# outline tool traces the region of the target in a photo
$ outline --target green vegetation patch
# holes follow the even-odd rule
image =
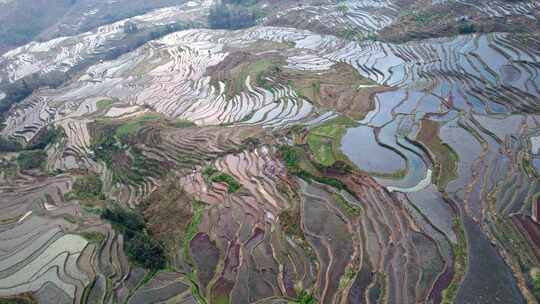
[[[366,41],[375,41],[380,40],[375,32],[367,32],[351,28],[345,28],[338,32],[337,35],[342,38],[348,40],[354,40],[359,42]]]
[[[453,303],[459,289],[459,285],[465,274],[467,266],[467,244],[464,231],[461,222],[459,218],[455,218],[453,222],[453,227],[455,232],[458,237],[457,243],[452,245],[452,249],[454,257],[454,276],[451,282],[447,288],[443,291],[443,295],[442,304],[449,304]]]
[[[428,12],[421,12],[413,14],[413,17],[417,25],[424,26],[430,23],[435,19],[436,15],[432,14],[431,14]]]
[[[213,5],[210,9],[208,20],[209,28],[218,29],[237,29],[249,27],[255,25],[255,21],[266,16],[267,12],[261,8],[261,6],[257,4],[258,0],[224,0]]]
[[[103,99],[98,101],[97,100],[96,106],[98,110],[103,110],[111,107],[115,102],[115,100],[111,99]]]
[[[200,224],[202,220],[204,213],[207,204],[201,201],[192,201],[192,216],[188,226],[186,232],[183,242],[183,253],[185,258],[193,264],[190,253],[190,243],[194,236],[198,233]],[[198,303],[206,303],[205,299],[201,292],[197,283],[197,277],[195,268],[193,268],[187,274],[192,286],[191,287],[192,293],[196,298]]]
[[[77,219],[74,215],[70,214],[66,214],[62,215],[62,218],[68,222],[74,224],[78,223],[78,217]]]
[[[89,242],[92,243],[101,244],[105,238],[105,234],[104,236],[102,233],[94,231],[84,231],[86,232],[82,232],[79,234]]]
[[[31,151],[24,151],[19,154],[16,159],[17,163],[22,170],[39,169],[43,169],[44,166],[47,159],[47,154],[42,150],[35,150]]]
[[[165,171],[161,170],[162,164],[156,160],[150,159],[143,154],[142,150],[136,147],[134,142],[138,139],[125,136],[121,137],[117,136],[119,130],[113,125],[107,125],[102,128],[99,135],[94,136],[94,141],[91,146],[94,153],[94,158],[102,161],[106,163],[113,173],[113,181],[117,182],[139,184],[143,182],[146,176],[159,176],[163,175]],[[149,118],[147,119],[139,120],[128,127],[127,130],[133,130],[140,127],[139,123],[153,119]],[[123,131],[119,134],[130,134]]]
[[[137,117],[122,125],[116,129],[115,135],[120,138],[125,137],[123,136],[133,135],[143,126],[145,122],[158,121],[164,118],[160,115],[151,113],[147,113]]]
[[[468,22],[458,26],[458,30],[459,34],[470,34],[476,32],[476,28],[474,24],[469,22]]]
[[[210,180],[211,176],[219,172],[215,167],[211,166],[206,166],[208,167],[205,167],[202,173],[204,178],[208,180]]]
[[[107,220],[112,223],[113,228],[124,235],[124,249],[131,262],[142,267],[155,270],[164,268],[166,263],[165,257],[162,246],[159,241],[155,240],[147,231],[145,223],[142,216],[132,211],[126,210],[118,206],[111,208],[107,208],[101,213],[101,218]]]
[[[233,193],[240,189],[241,187],[240,183],[239,183],[231,176],[225,173],[220,173],[218,174],[213,176],[211,180],[213,181],[211,182],[223,182],[227,184],[228,186],[228,191],[229,193]]]
[[[270,83],[269,84],[264,75],[267,70],[275,69],[279,67],[273,63],[271,59],[264,58],[256,60],[247,64],[243,64],[235,68],[231,72],[233,76],[233,81],[232,79],[229,96],[232,97],[231,95],[235,95],[244,90],[245,86],[245,82],[248,76],[249,76],[252,81],[255,80],[258,85],[268,90],[272,90]]]
[[[203,171],[203,177],[207,180],[211,182],[222,182],[227,184],[229,193],[233,193],[237,191],[241,188],[241,184],[238,181],[228,174],[222,172],[211,166],[207,166]]]
[[[317,181],[317,182],[325,184],[340,190],[344,190],[349,192],[354,195],[342,182],[337,179],[325,176],[312,164],[310,164],[305,151],[300,147],[296,146],[292,147],[293,146],[282,145],[279,149],[286,166],[288,172],[301,178],[307,182]]]
[[[0,152],[12,152],[19,151],[23,149],[23,145],[18,141],[10,139],[8,139],[0,135]],[[0,123],[0,127],[2,126]]]
[[[105,197],[102,191],[102,182],[97,174],[91,174],[89,175],[77,178],[73,184],[72,191],[67,194],[67,199],[78,199],[87,201],[104,200]]]
[[[61,139],[66,135],[62,127],[48,126],[49,127],[42,128],[33,138],[28,144],[25,144],[20,141],[16,139],[7,139],[1,136],[0,137],[0,152],[16,152],[26,150],[41,150],[45,149],[47,145],[56,143],[61,141]]]
[[[34,150],[35,149],[45,149],[47,145],[56,143],[61,141],[61,139],[65,136],[65,132],[62,127],[48,126],[50,127],[43,128],[34,138],[29,144],[28,149]]]
[[[324,109],[330,109],[357,120],[362,119],[369,110],[373,108],[373,103],[372,94],[389,89],[379,85],[368,78],[361,76],[357,70],[349,64],[343,63],[336,63],[328,70],[318,73],[313,73],[313,71],[301,71],[288,68],[282,65],[275,68],[270,68],[265,72],[264,76],[282,85],[286,85],[293,89],[297,95]]]
[[[362,209],[358,206],[352,204],[347,201],[343,196],[339,194],[334,194],[335,201],[338,205],[347,215],[352,217],[356,217],[360,216],[361,212]]]
[[[355,122],[345,117],[341,117],[330,121],[321,126],[309,131],[308,142],[309,147],[318,163],[326,167],[333,165],[338,160],[346,160],[346,157],[341,152],[341,140],[345,133],[347,128],[356,125]]]
[[[199,224],[202,220],[204,213],[204,211],[207,205],[206,203],[198,201],[194,201],[192,204],[192,208],[193,214],[190,222],[187,228],[183,246],[184,250],[184,256],[189,258],[189,245],[191,241],[198,231]]]
[[[300,212],[297,207],[294,209],[290,209],[282,211],[279,215],[279,223],[282,228],[284,233],[289,236],[293,236],[303,240],[306,238],[302,230],[301,223],[301,217]]]
[[[316,304],[317,302],[314,296],[310,293],[304,290],[300,292],[297,298],[293,303],[304,304]]]
[[[13,162],[8,160],[0,160],[0,176],[2,175],[6,178],[12,178],[16,176],[18,171],[17,165]]]
[[[449,182],[457,177],[457,166],[459,162],[458,156],[454,150],[450,146],[443,142],[438,135],[441,126],[435,121],[424,119],[422,121],[420,131],[416,140],[426,146],[433,154],[436,163],[433,174],[436,179],[436,183],[440,191],[444,190]]]
[[[532,282],[533,284],[533,292],[534,296],[538,299],[540,299],[540,270],[536,268],[531,271]]]
[[[255,78],[256,80],[257,85],[269,91],[273,90],[272,89],[272,85],[267,79],[266,75],[268,72],[273,73],[279,73],[281,69],[278,65],[268,60],[264,60],[266,61],[260,63],[256,66],[254,67],[253,72],[256,76]]]
[[[228,100],[247,90],[246,85],[246,81],[248,77],[253,86],[261,87],[269,91],[273,88],[275,80],[282,70],[281,66],[286,64],[285,58],[281,56],[277,49],[282,49],[288,47],[286,44],[270,44],[264,41],[258,41],[251,44],[248,49],[236,50],[231,50],[231,52],[223,62],[215,66],[209,68],[207,72],[212,77],[211,86],[218,87],[220,82],[226,83],[226,96]],[[263,50],[267,51],[270,49],[276,51],[271,54],[261,55],[257,54]],[[263,45],[268,48],[262,49]]]
[[[279,151],[284,162],[288,172],[294,175],[300,175],[305,174],[313,175],[318,173],[318,169],[310,160],[306,152],[302,146],[295,146],[283,145],[279,147]]]
[[[183,128],[192,127],[196,126],[196,124],[188,120],[176,119],[170,124],[176,128]]]
[[[186,239],[189,243],[190,242],[198,231],[198,227],[202,219],[206,205],[205,203],[197,201],[194,201],[192,205],[193,207],[193,215],[187,230],[186,235]]]
[[[47,155],[44,150],[49,144],[53,144],[59,142],[65,135],[64,130],[60,127],[50,126],[40,130],[32,140],[26,145],[16,140],[8,139],[0,136],[0,151],[5,152],[17,152],[21,151],[17,157],[16,161],[21,170],[40,169],[44,170],[44,166],[47,159]]]
[[[97,138],[91,146],[91,148],[94,152],[95,158],[104,161],[108,165],[112,165],[114,154],[124,151],[121,142],[111,134],[107,131]]]
[[[36,304],[39,302],[29,293],[25,293],[23,294],[7,297],[0,297],[0,304]]]

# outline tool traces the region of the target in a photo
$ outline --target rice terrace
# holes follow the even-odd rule
[[[540,2],[536,0],[73,0],[0,0],[0,304],[146,304],[150,303],[187,304],[327,304],[368,303],[491,304],[540,303]]]

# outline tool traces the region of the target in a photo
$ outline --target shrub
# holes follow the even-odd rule
[[[139,265],[145,268],[154,270],[163,269],[165,266],[165,258],[161,243],[148,234],[144,220],[140,215],[134,212],[125,210],[117,206],[113,209],[107,208],[101,213],[101,218],[110,221],[114,229],[123,234],[125,239],[124,245],[124,249],[128,257],[134,264]]]
[[[112,158],[113,154],[121,151],[121,145],[113,135],[109,134],[104,134],[98,138],[94,144],[92,144],[91,148],[94,152],[95,158],[104,161],[107,165],[112,166]]]
[[[73,185],[72,190],[73,195],[80,199],[93,200],[104,199],[104,196],[102,192],[102,183],[98,175],[93,174],[76,179]]]
[[[101,217],[111,222],[111,223],[116,230],[127,235],[132,235],[136,233],[140,233],[144,231],[145,225],[143,218],[138,214],[134,212],[125,210],[120,207],[116,207],[112,208],[106,208],[102,213]]]
[[[34,304],[38,302],[31,296],[33,295],[28,294],[24,293],[26,294],[21,294],[16,296],[5,298],[0,298],[0,303],[3,304]]]
[[[203,171],[202,173],[203,175],[206,179],[210,179],[212,175],[213,175],[218,172],[219,172],[215,167],[211,166],[207,166]]]
[[[225,173],[220,173],[218,174],[213,176],[211,180],[213,181],[211,182],[225,182],[228,186],[228,191],[229,193],[233,193],[240,189],[241,187],[240,183],[239,183],[231,176]]]
[[[301,221],[300,217],[301,217],[299,210],[286,210],[281,212],[279,216],[279,223],[283,230],[285,234],[291,236],[295,236],[301,239],[305,239],[305,237],[301,227]]]
[[[296,302],[296,303],[303,304],[315,304],[316,302],[315,298],[309,293],[305,291],[301,291]]]
[[[31,143],[29,149],[45,149],[46,146],[51,143],[55,143],[59,141],[63,136],[64,138],[65,133],[62,127],[51,126],[46,128],[39,132],[35,139]]]
[[[0,137],[0,151],[3,152],[14,152],[18,151],[22,149],[22,145],[17,141],[7,139],[1,136]]]
[[[160,243],[147,234],[145,233],[138,233],[133,235],[133,237],[127,238],[124,247],[126,254],[131,260],[145,268],[155,270],[164,268],[165,262],[164,254]]]
[[[130,183],[143,183],[146,176],[160,176],[166,172],[163,170],[163,163],[145,156],[142,150],[136,147],[137,141],[137,137],[125,136],[120,137],[116,135],[120,128],[116,129],[114,126],[110,126],[101,130],[103,132],[95,138],[91,148],[94,154],[94,159],[103,161],[113,171],[113,182]]]
[[[465,23],[467,24],[463,24],[458,27],[458,32],[461,34],[468,34],[476,32],[476,30],[474,24],[470,23]]]
[[[237,29],[249,27],[255,25],[255,15],[253,11],[249,9],[235,5],[217,4],[210,9],[210,13],[208,19],[210,27],[214,29]]]
[[[298,168],[300,157],[297,151],[295,151],[292,147],[283,145],[279,149],[282,155],[282,157],[288,170],[295,172],[300,169]]]
[[[60,127],[56,127],[52,126],[43,129],[39,132],[36,135],[29,143],[26,147],[17,140],[7,139],[4,137],[0,136],[0,152],[15,152],[25,150],[40,150],[44,149],[50,143],[54,143],[59,141],[64,135],[64,130]]]
[[[229,193],[233,193],[240,189],[242,185],[231,176],[225,173],[221,172],[214,167],[212,166],[207,166],[203,171],[202,173],[204,178],[208,181],[215,182],[223,182],[227,184],[228,186],[228,191]]]
[[[282,145],[279,149],[284,162],[288,172],[301,178],[307,182],[316,181],[333,187],[339,190],[344,190],[354,195],[355,195],[347,186],[337,179],[324,176],[315,175],[305,170],[300,167],[300,161],[302,157],[299,147],[293,147],[285,145]]]
[[[105,234],[104,236],[102,233],[94,231],[86,231],[81,233],[81,236],[85,238],[88,242],[93,243],[101,244],[105,238]]]
[[[539,299],[540,299],[540,273],[536,272],[537,273],[534,273],[532,277],[533,281],[533,292],[536,298]]]
[[[178,119],[173,122],[172,125],[177,128],[185,128],[192,127],[196,126],[196,124],[188,120],[182,120]]]
[[[138,30],[137,24],[131,21],[128,21],[124,23],[124,31],[127,35],[128,34],[136,33]]]
[[[41,150],[36,150],[34,151],[24,151],[19,154],[17,158],[17,162],[20,168],[23,170],[37,169],[42,168],[47,158],[47,156],[45,152]]]

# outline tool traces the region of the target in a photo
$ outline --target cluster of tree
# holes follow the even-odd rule
[[[138,28],[136,23],[131,21],[128,21],[124,23],[124,31],[126,34],[130,34],[134,33],[138,31]]]
[[[158,8],[177,5],[179,0],[155,0],[151,1],[143,0],[95,1],[59,0],[19,0],[15,1],[0,1],[1,10],[0,17],[0,51],[27,43],[32,40],[45,41],[61,36],[70,36],[95,29],[99,26],[146,13],[151,10]],[[99,14],[87,15],[89,5],[98,10]]]
[[[87,11],[77,11],[78,14],[70,14],[64,17],[66,24],[71,25],[68,29],[68,34],[72,35],[78,33],[92,30],[102,25],[111,23],[143,14],[151,10],[164,7],[178,5],[178,0],[154,0],[150,1],[146,0],[121,0],[117,1],[101,1],[97,7],[101,7],[100,12],[104,12],[104,14],[98,14],[88,17],[81,18],[80,14]],[[80,5],[81,8],[86,8],[86,5]]]
[[[467,22],[463,24],[461,24],[458,28],[458,32],[461,34],[470,34],[476,32],[476,29],[473,23]]]
[[[42,150],[35,150],[33,151],[24,151],[19,154],[17,158],[17,162],[21,170],[41,169],[47,158],[47,154]]]
[[[64,135],[64,131],[61,127],[49,126],[50,127],[43,128],[28,144],[24,145],[19,141],[11,139],[7,139],[1,136],[0,137],[0,152],[16,152],[24,150],[43,150],[48,144],[56,142],[60,140]]]
[[[101,180],[98,175],[94,174],[89,174],[91,175],[84,176],[77,179],[74,181],[71,194],[76,198],[84,200],[101,200],[105,199],[104,195],[102,191],[103,185]]]
[[[70,74],[57,71],[52,71],[43,76],[36,73],[26,76],[12,83],[6,82],[0,84],[0,90],[4,92],[6,96],[0,101],[0,124],[2,123],[5,113],[10,109],[12,105],[21,101],[31,95],[33,91],[41,87],[48,87],[55,88],[59,86],[67,80]]]
[[[101,218],[108,220],[112,224],[114,229],[123,234],[124,238],[124,249],[129,259],[134,263],[148,269],[158,270],[165,267],[165,257],[162,245],[148,233],[145,222],[141,216],[135,212],[126,210],[118,206],[106,209],[101,213]]]
[[[0,137],[0,152],[14,152],[22,150],[22,144],[19,142],[14,140],[6,139],[5,137],[1,136]]]
[[[61,127],[51,126],[47,126],[49,127],[42,128],[30,142],[27,148],[31,150],[36,149],[44,149],[48,144],[59,142],[65,135],[64,129]]]
[[[211,28],[216,29],[238,29],[253,26],[255,23],[255,15],[252,10],[243,8],[238,6],[223,4],[217,4],[212,7],[210,11],[209,20],[209,24]]]
[[[258,0],[224,0],[216,3],[211,9],[208,19],[210,27],[216,29],[237,29],[249,27],[255,25],[255,21],[259,18],[261,14],[254,5]]]
[[[20,0],[5,4],[2,7],[3,10],[0,23],[3,25],[0,28],[0,47],[3,46],[13,47],[24,44],[38,37],[42,31],[56,23],[62,16],[68,12],[74,1],[70,0],[47,1],[25,0]]]
[[[151,40],[158,39],[170,33],[191,28],[195,28],[199,26],[194,23],[188,23],[178,22],[145,29],[139,29],[135,23],[131,22],[127,22],[124,26],[124,32],[128,35],[122,39],[113,42],[104,53],[98,55],[90,62],[94,64],[95,59],[104,60],[113,60],[126,53],[134,50]]]

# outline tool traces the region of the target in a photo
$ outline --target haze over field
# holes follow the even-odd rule
[[[540,295],[540,2],[531,0],[192,0],[57,0],[0,0],[0,303],[196,303],[200,304],[363,303],[539,303]]]

